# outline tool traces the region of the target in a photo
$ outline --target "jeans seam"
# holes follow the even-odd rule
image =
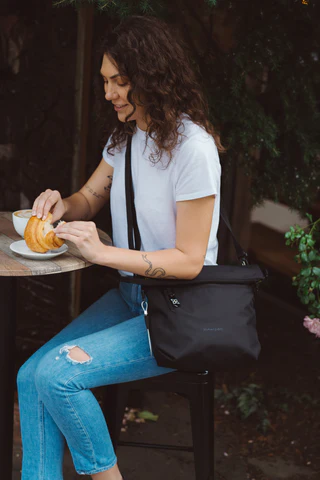
[[[39,475],[39,479],[41,480],[45,480],[44,473],[44,448],[45,450],[44,444],[45,440],[44,429],[45,428],[44,421],[44,405],[42,401],[39,401],[39,427],[40,447],[40,456]]]
[[[92,442],[88,433],[86,429],[82,423],[78,415],[76,410],[69,400],[69,398],[65,392],[65,398],[75,415],[76,419],[77,419],[78,423],[84,432],[90,444],[91,451],[92,451],[91,455],[92,461],[96,467],[97,464],[96,459]]]

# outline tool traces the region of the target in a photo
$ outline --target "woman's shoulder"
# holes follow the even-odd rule
[[[190,150],[197,149],[202,149],[217,150],[213,136],[206,131],[204,127],[198,124],[191,119],[187,114],[183,114],[180,118],[180,123],[178,131],[181,136],[181,140],[179,143],[179,150],[183,150],[185,152],[186,149]]]

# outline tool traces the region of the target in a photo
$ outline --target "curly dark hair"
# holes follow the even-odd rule
[[[155,141],[156,151],[149,156],[153,164],[160,160],[164,151],[169,155],[169,163],[172,158],[172,151],[181,140],[182,134],[180,128],[182,124],[182,114],[188,115],[192,121],[205,129],[207,133],[211,134],[220,153],[227,151],[220,142],[220,137],[209,120],[209,108],[198,79],[196,69],[192,67],[192,62],[186,45],[175,34],[170,26],[158,18],[147,16],[132,16],[125,19],[113,29],[105,34],[99,52],[100,61],[105,54],[116,65],[122,77],[129,77],[130,87],[128,94],[128,100],[133,107],[133,112],[127,116],[124,123],[119,121],[117,116],[111,114],[111,122],[108,127],[109,134],[112,130],[108,153],[113,155],[112,150],[123,145],[128,134],[133,134],[136,129],[136,121],[130,121],[130,117],[136,109],[136,102],[144,107],[146,117],[152,119],[148,126],[148,135]]]

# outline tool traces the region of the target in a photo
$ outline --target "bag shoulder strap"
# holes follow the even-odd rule
[[[131,166],[131,154],[132,136],[128,134],[127,140],[127,144],[125,158],[125,179],[126,199],[127,221],[127,225],[128,245],[130,249],[141,250],[141,238],[137,222],[136,212],[134,202],[134,193]],[[220,212],[220,216],[232,236],[233,242],[237,257],[241,265],[247,265],[249,264],[247,251],[246,253],[237,240],[233,232],[224,206],[221,198]]]
[[[247,265],[249,264],[247,252],[243,250],[243,249],[237,240],[234,234],[228,218],[228,216],[221,198],[220,199],[220,218],[222,219],[230,233],[232,237],[235,250],[236,250],[236,254],[238,259],[242,265]]]
[[[126,199],[127,221],[127,225],[128,245],[130,249],[141,250],[141,240],[140,233],[138,227],[135,207],[134,204],[134,193],[132,176],[131,167],[131,154],[132,136],[128,134],[127,141],[127,145],[125,157],[125,179]]]

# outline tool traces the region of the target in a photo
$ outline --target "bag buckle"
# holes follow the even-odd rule
[[[150,350],[151,356],[153,356],[153,352],[152,347],[150,334],[149,329],[149,323],[148,306],[148,302],[145,300],[144,299],[141,303],[141,307],[142,307],[144,313],[144,317],[147,330],[149,346]],[[145,296],[144,297],[145,299]]]

